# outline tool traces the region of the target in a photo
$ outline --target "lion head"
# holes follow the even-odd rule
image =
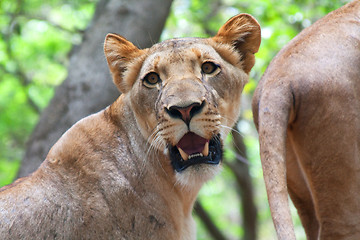
[[[115,83],[133,112],[142,138],[146,139],[151,150],[156,151],[167,156],[166,160],[172,167],[178,182],[184,185],[188,185],[198,182],[202,183],[210,178],[218,171],[222,156],[222,147],[224,139],[239,117],[239,109],[242,89],[247,81],[249,72],[254,64],[254,55],[258,50],[260,43],[260,26],[254,18],[246,14],[241,14],[232,18],[224,25],[220,29],[214,37],[204,39],[200,38],[184,38],[168,40],[146,49],[139,49],[123,37],[115,34],[108,34],[104,45],[106,58]]]

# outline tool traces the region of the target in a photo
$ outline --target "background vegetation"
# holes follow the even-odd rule
[[[26,141],[36,123],[42,110],[46,107],[54,92],[54,88],[64,80],[67,74],[68,56],[73,47],[81,43],[83,33],[92,18],[97,0],[51,0],[46,2],[37,0],[0,0],[0,187],[14,181],[26,145]],[[275,239],[263,183],[256,131],[253,125],[250,104],[252,94],[260,78],[271,60],[282,47],[304,28],[329,12],[343,5],[349,1],[339,0],[236,0],[174,0],[171,12],[162,35],[162,39],[187,36],[197,36],[204,37],[215,34],[217,30],[229,17],[242,12],[250,13],[257,19],[262,27],[262,42],[259,53],[256,54],[256,64],[251,74],[251,78],[244,91],[242,111],[242,119],[239,123],[238,127],[244,138],[247,150],[248,162],[253,183],[258,213],[258,239]],[[243,235],[242,222],[238,211],[242,211],[236,192],[235,180],[228,168],[224,167],[223,173],[205,186],[202,190],[199,197],[205,209],[211,210],[211,215],[220,229],[226,229],[226,236],[230,239],[238,239]],[[198,239],[209,239],[208,233],[199,222]],[[226,159],[234,158],[234,151],[231,147],[231,138],[227,144]],[[295,219],[298,237],[305,239],[299,221]]]

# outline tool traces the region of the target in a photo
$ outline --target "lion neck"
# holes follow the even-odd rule
[[[140,130],[133,112],[129,103],[129,99],[123,94],[108,108],[109,115],[112,120],[119,128],[124,130],[126,133],[123,137],[125,142],[129,142],[131,147],[133,156],[132,160],[137,161],[140,167],[135,175],[135,178],[143,178],[142,182],[147,182],[158,183],[160,184],[150,184],[146,191],[155,192],[159,197],[165,200],[167,206],[171,206],[169,210],[172,211],[176,211],[171,216],[179,216],[179,210],[183,213],[184,217],[191,217],[192,209],[198,193],[202,184],[196,184],[196,186],[190,187],[186,187],[181,185],[176,181],[175,172],[170,162],[169,157],[162,152],[157,150],[152,150],[149,153],[149,145]],[[134,179],[134,183],[135,185],[138,179]]]

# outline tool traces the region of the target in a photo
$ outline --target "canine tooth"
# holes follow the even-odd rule
[[[209,142],[206,142],[206,143],[202,152],[202,155],[206,157],[209,155]]]
[[[182,158],[183,158],[183,160],[187,161],[189,159],[189,155],[183,151],[179,146],[178,149]]]

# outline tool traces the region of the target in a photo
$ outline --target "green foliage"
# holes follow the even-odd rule
[[[10,183],[15,176],[24,152],[26,141],[36,123],[41,110],[45,108],[53,94],[54,88],[65,79],[67,72],[68,55],[72,45],[81,44],[81,34],[89,22],[94,11],[95,2],[87,0],[67,1],[53,0],[44,2],[36,0],[1,0],[0,5],[0,112],[0,186]]]

